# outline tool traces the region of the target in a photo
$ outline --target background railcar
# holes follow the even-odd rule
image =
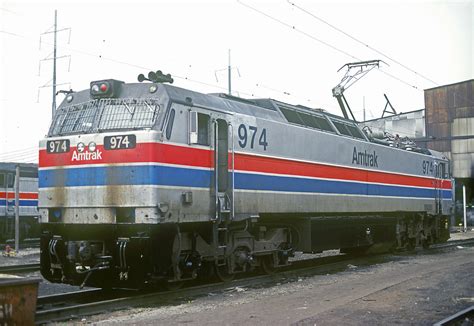
[[[365,251],[379,244],[401,249],[443,241],[449,237],[447,220],[452,200],[452,185],[449,175],[449,161],[438,152],[418,149],[414,144],[382,141],[373,138],[355,123],[324,111],[267,99],[249,100],[221,94],[204,94],[160,83],[127,84],[116,80],[91,82],[91,89],[69,94],[57,110],[46,138],[40,142],[39,191],[40,211],[43,231],[41,261],[43,276],[52,281],[79,284],[134,286],[153,281],[175,282],[194,278],[209,271],[223,279],[259,266],[267,271],[286,264],[293,251],[313,252],[335,248],[345,251]]]
[[[0,163],[0,241],[15,238],[15,189],[16,168],[18,165],[20,169],[19,192],[20,237],[21,239],[35,237],[39,237],[39,228],[38,219],[39,213],[37,208],[38,204],[38,168],[36,164],[22,163]]]

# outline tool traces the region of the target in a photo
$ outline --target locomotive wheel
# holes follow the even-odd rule
[[[270,275],[274,274],[276,270],[276,267],[274,262],[273,255],[266,255],[268,256],[263,256],[260,260],[260,265],[261,269],[265,274]]]
[[[232,273],[232,274],[228,272],[228,268],[227,265],[224,265],[220,266],[216,264],[214,266],[214,273],[218,281],[225,282],[229,282],[233,280],[235,276],[236,275]]]

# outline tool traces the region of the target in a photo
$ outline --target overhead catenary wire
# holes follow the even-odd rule
[[[110,57],[106,57],[99,54],[89,52],[79,49],[68,46],[66,46],[67,50],[75,53],[83,55],[88,56],[101,60],[103,60],[122,65],[128,66],[134,68],[145,70],[153,70],[152,68],[128,62],[122,60],[118,60]],[[179,79],[206,86],[216,88],[216,89],[227,90],[227,88],[218,85],[205,82],[184,76],[177,75],[173,74],[173,77]],[[4,30],[0,30],[0,33],[24,39],[29,41],[33,41],[32,39],[26,36],[18,34]],[[257,95],[247,92],[239,91],[239,93],[249,96],[255,97]],[[43,41],[43,44],[52,45],[51,43]]]
[[[35,147],[29,147],[27,148],[15,150],[10,151],[2,153],[1,155],[0,153],[0,156],[5,155],[7,155],[19,153],[26,152],[34,150],[36,150],[39,148]]]
[[[22,154],[10,155],[0,155],[0,160],[4,161],[8,160],[9,161],[15,161],[19,159],[31,157],[39,155],[38,154],[38,150],[36,150],[34,151]]]
[[[108,61],[113,63],[127,66],[143,70],[153,70],[152,68],[109,57],[104,56],[79,49],[71,47],[66,45],[67,50],[79,54],[92,57],[97,59],[102,60]],[[174,78],[205,86],[210,87],[221,90],[227,91],[227,88],[222,86],[206,82],[185,76],[173,74]],[[293,92],[283,90],[279,90],[275,88],[271,87],[264,86],[263,87],[261,83],[257,83],[261,88],[265,88],[274,92],[282,94],[286,96],[290,95],[295,97],[300,98],[305,102],[311,101],[310,102],[314,101],[303,97],[298,95],[291,95]],[[264,98],[264,96],[260,96],[252,91],[248,91],[234,90],[238,93],[247,96],[255,98],[256,97],[260,97]],[[27,40],[31,40],[29,37],[9,32],[10,31],[0,30],[0,33],[5,33],[5,34],[13,36]],[[51,43],[43,41],[43,44],[51,45]]]
[[[330,48],[340,53],[345,55],[358,61],[362,61],[362,59],[357,57],[356,56],[329,43],[320,39],[313,35],[303,30],[298,28],[294,25],[290,24],[263,11],[247,4],[239,0],[235,0],[240,4],[272,20],[277,22],[282,25],[303,35]],[[421,91],[417,86],[410,83],[396,76],[381,69],[378,70],[388,76],[414,89]]]
[[[306,9],[289,0],[287,0],[288,3],[296,8],[317,20],[323,23],[353,40],[371,50],[394,62],[409,71],[436,85],[440,85],[438,83],[418,72],[390,56],[378,50],[372,46],[363,41],[362,41],[346,32],[325,20],[317,16],[313,13]]]

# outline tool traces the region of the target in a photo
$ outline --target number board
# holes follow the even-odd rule
[[[124,149],[128,149],[135,148],[136,146],[136,135],[130,134],[132,135],[122,135],[108,136],[104,137],[104,148],[107,150]]]
[[[64,153],[69,152],[70,148],[70,143],[69,139],[64,139],[60,140],[55,140],[47,141],[47,152],[50,153]]]

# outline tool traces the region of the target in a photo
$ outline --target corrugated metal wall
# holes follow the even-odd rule
[[[426,129],[427,147],[436,150],[443,152],[452,159],[453,175],[456,178],[470,178],[474,177],[474,79],[458,83],[425,90]]]

